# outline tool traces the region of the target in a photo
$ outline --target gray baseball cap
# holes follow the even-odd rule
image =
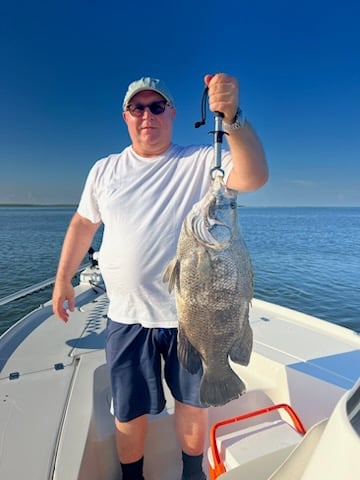
[[[133,82],[129,84],[128,89],[125,95],[123,103],[123,110],[125,111],[129,103],[133,96],[142,91],[149,90],[159,93],[168,102],[170,106],[174,106],[174,101],[172,96],[170,92],[164,82],[158,79],[149,77],[142,77],[142,78]]]

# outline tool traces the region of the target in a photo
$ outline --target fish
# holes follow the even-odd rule
[[[174,289],[178,323],[178,357],[182,366],[194,375],[202,368],[202,376],[200,386],[200,402],[205,406],[221,406],[245,393],[246,387],[243,381],[232,369],[228,359],[245,366],[249,363],[253,345],[253,334],[249,321],[249,311],[253,294],[253,267],[246,245],[240,233],[237,200],[238,192],[227,187],[222,175],[218,174],[212,179],[209,190],[201,200],[194,204],[182,223],[175,256],[168,264],[164,271],[163,280],[167,284],[170,294]]]

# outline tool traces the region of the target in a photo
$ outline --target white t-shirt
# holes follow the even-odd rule
[[[169,328],[178,326],[174,297],[168,291],[162,280],[163,273],[168,263],[175,255],[179,234],[183,220],[195,202],[199,201],[207,191],[210,183],[210,171],[214,164],[214,149],[210,146],[194,146],[184,147],[172,145],[162,156],[148,158],[144,158],[136,154],[130,145],[119,154],[114,154],[100,160],[90,170],[78,208],[78,213],[93,222],[103,221],[104,227],[103,239],[99,254],[99,265],[106,285],[109,302],[108,316],[114,321],[130,324],[139,323],[148,328],[157,327]],[[231,153],[223,151],[223,166],[227,177],[231,168]]]

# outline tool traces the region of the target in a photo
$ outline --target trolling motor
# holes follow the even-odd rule
[[[221,151],[222,146],[223,136],[228,134],[223,130],[222,126],[224,114],[215,110],[214,115],[214,130],[209,132],[209,134],[213,134],[214,141],[215,159],[215,165],[210,171],[211,178],[214,179],[215,174],[220,174],[223,178],[225,173],[221,166],[222,162]],[[198,128],[206,123],[206,103],[208,96],[208,87],[206,86],[203,91],[201,103],[201,120],[194,124],[195,128]]]

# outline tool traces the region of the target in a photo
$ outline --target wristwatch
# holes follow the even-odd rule
[[[223,130],[228,131],[235,130],[239,129],[243,127],[246,119],[245,116],[244,112],[239,108],[238,108],[233,122],[230,124],[223,122]]]

